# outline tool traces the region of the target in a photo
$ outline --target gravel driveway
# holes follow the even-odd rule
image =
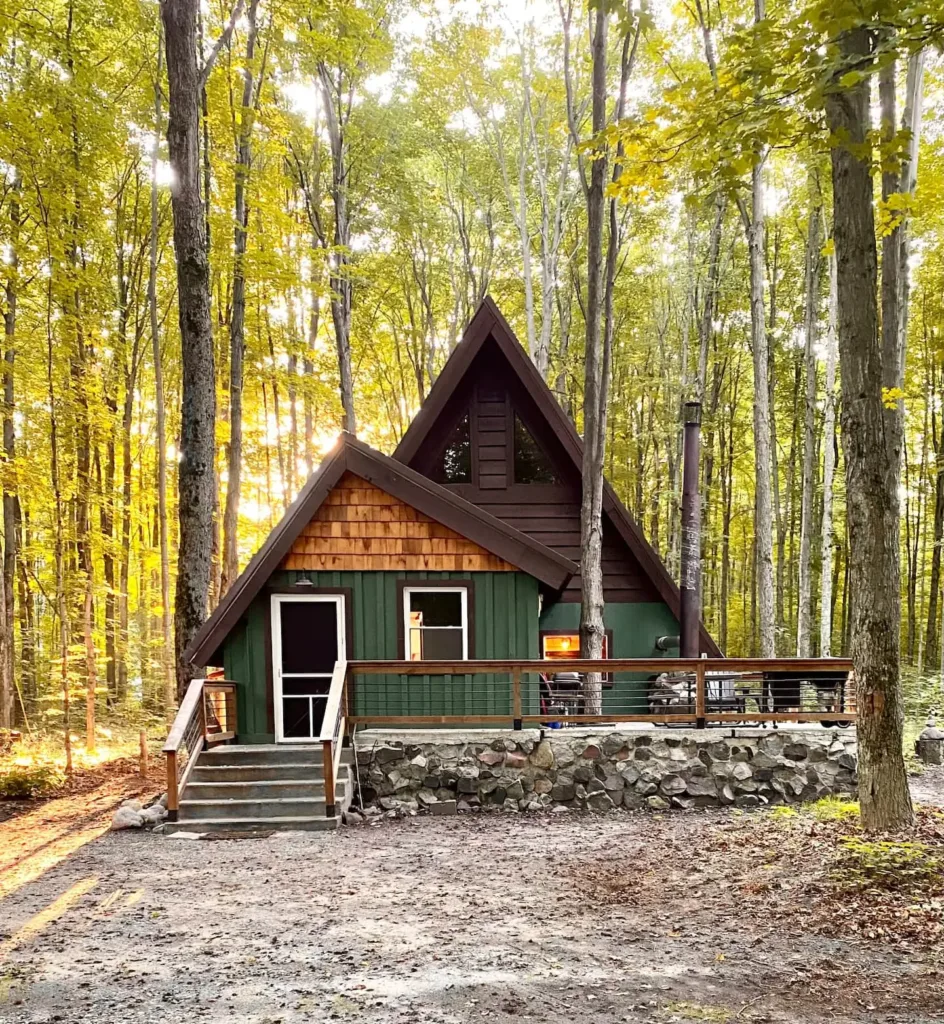
[[[287,834],[237,841],[189,841],[126,833],[105,835],[0,903],[0,1020],[87,1022],[219,1021],[288,1022],[336,1020],[430,1024],[465,1021],[636,1022],[918,1022],[944,1019],[944,1003],[933,957],[807,934],[795,925],[740,908],[734,866],[697,863],[701,837],[747,827],[746,819],[714,812],[660,816],[498,816],[387,822],[329,833]],[[616,861],[631,863],[660,890],[660,872],[668,879],[664,898],[624,897],[611,886],[595,891],[595,872]]]

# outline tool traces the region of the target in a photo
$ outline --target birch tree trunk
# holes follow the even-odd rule
[[[810,179],[810,206],[806,249],[805,284],[806,297],[804,362],[805,368],[804,440],[803,447],[797,629],[797,657],[809,658],[812,614],[812,542],[814,489],[815,413],[817,390],[817,368],[816,349],[819,319],[819,301],[821,277],[820,242],[821,212],[818,177],[814,172]]]
[[[199,145],[201,75],[197,64],[196,37],[198,0],[163,0],[161,10],[165,34],[169,97],[168,151],[175,178],[172,194],[182,371],[182,411],[178,481],[179,505],[179,544],[175,615],[175,644],[178,696],[186,689],[192,674],[183,654],[206,616],[210,577],[213,525],[215,430],[215,373],[210,304],[207,240],[200,186]]]
[[[832,135],[849,141],[831,149],[839,318],[839,351],[842,368],[842,432],[846,474],[849,582],[851,593],[851,649],[856,678],[860,808],[864,827],[870,830],[894,829],[912,824],[913,816],[902,750],[903,704],[899,673],[900,585],[897,482],[899,461],[893,417],[887,416],[881,391],[893,368],[883,366],[885,351],[879,332],[877,254],[870,156],[862,157],[870,128],[870,81],[868,77],[844,88],[836,81],[826,97],[827,122]],[[870,59],[873,40],[867,28],[854,28],[840,36],[840,54],[849,63]]]

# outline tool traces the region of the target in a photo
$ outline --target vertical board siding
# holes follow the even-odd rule
[[[536,658],[538,654],[538,582],[522,572],[422,572],[328,571],[308,572],[281,571],[274,574],[268,589],[258,596],[223,645],[225,675],[239,684],[239,737],[244,742],[271,741],[268,615],[272,588],[294,586],[303,575],[315,589],[348,590],[353,648],[347,657],[359,660],[393,660],[402,656],[398,639],[402,611],[400,581],[421,585],[424,580],[471,582],[472,641],[470,658]],[[512,713],[508,677],[462,676],[433,677],[363,676],[354,685],[354,709],[357,714],[396,715],[487,715]],[[530,685],[527,702],[536,704],[537,682]]]

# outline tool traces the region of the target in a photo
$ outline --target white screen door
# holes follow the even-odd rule
[[[271,599],[273,676],[276,738],[280,742],[310,742],[319,738],[332,674],[337,660],[345,658],[344,595],[292,595],[273,595]]]

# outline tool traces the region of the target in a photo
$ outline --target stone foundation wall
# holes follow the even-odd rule
[[[415,732],[370,729],[355,739],[363,803],[394,814],[425,810],[442,814],[488,807],[523,812],[558,807],[597,811],[619,808],[656,810],[731,805],[744,808],[814,800],[830,794],[856,794],[855,731],[817,727],[801,728],[728,730],[654,729],[589,731],[582,729],[459,732],[446,730]]]

